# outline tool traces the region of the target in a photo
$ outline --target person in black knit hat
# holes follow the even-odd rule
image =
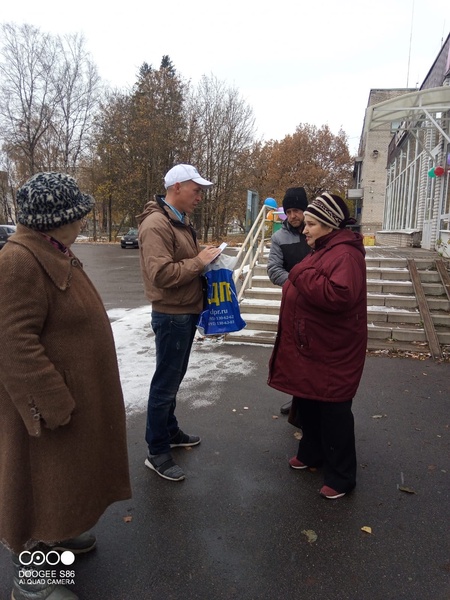
[[[304,212],[308,205],[307,196],[304,187],[293,187],[287,189],[283,200],[283,210],[287,217],[283,223],[281,228],[272,235],[267,271],[270,279],[273,284],[281,286],[286,282],[290,270],[306,256],[310,253],[310,249],[306,242],[306,239],[303,233],[304,223]],[[281,414],[289,414],[291,404],[290,400],[281,406],[280,410]]]

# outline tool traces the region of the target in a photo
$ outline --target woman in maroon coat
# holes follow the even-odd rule
[[[303,433],[296,456],[290,459],[289,464],[294,469],[323,466],[324,484],[320,492],[322,496],[332,499],[340,498],[356,486],[356,460],[354,422],[351,406],[360,381],[364,365],[367,340],[367,305],[365,252],[361,235],[344,228],[354,222],[343,199],[335,195],[324,193],[310,204],[305,212],[305,232],[307,243],[314,251],[291,270],[287,281],[284,285],[277,338],[270,362],[269,385],[294,397],[289,419],[292,424],[300,423]]]

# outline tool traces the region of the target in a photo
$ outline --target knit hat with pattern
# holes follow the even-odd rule
[[[350,216],[349,210],[344,200],[339,196],[325,192],[320,196],[315,198],[308,206],[304,213],[305,216],[309,215],[324,224],[334,229],[342,229],[346,227],[346,225],[355,224],[356,220]]]
[[[48,231],[81,219],[90,212],[94,204],[94,199],[90,196],[81,192],[74,178],[66,174],[55,172],[41,172],[32,176],[17,192],[18,218],[19,223],[35,230]]]

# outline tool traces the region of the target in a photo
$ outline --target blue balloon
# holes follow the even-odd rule
[[[277,203],[275,199],[268,197],[270,198],[266,198],[265,202],[264,200],[264,205],[267,206],[274,208],[277,208]]]

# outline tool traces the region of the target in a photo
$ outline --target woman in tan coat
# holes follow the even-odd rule
[[[112,332],[102,301],[70,247],[79,233],[82,219],[92,209],[93,199],[81,193],[74,179],[61,173],[39,173],[31,178],[17,193],[19,226],[0,254],[0,540],[12,551],[14,567],[13,600],[74,600],[78,597],[67,588],[47,581],[20,578],[25,564],[32,569],[30,550],[56,548],[76,553],[94,548],[96,538],[88,531],[111,503],[130,497],[124,406]],[[76,562],[70,568],[76,570]]]

